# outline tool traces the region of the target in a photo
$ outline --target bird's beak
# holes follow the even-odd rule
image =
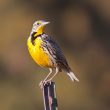
[[[51,22],[44,22],[43,25],[46,25],[50,23]]]

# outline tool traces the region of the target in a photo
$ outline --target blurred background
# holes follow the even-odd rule
[[[30,56],[27,49],[27,40],[31,30],[34,21],[39,20],[46,20],[51,22],[45,29],[46,33],[52,36],[60,45],[71,67],[74,71],[80,81],[79,83],[72,83],[69,79],[67,75],[63,73],[59,73],[55,78],[57,95],[58,100],[59,110],[110,110],[110,0],[0,0],[0,110],[44,110],[43,103],[42,92],[38,85],[41,80],[48,74],[48,70],[37,66]]]

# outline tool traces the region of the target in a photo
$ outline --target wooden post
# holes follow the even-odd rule
[[[49,82],[51,83],[47,83],[43,88],[43,92],[44,106],[45,110],[58,110],[58,106],[57,101],[55,87],[55,82]]]

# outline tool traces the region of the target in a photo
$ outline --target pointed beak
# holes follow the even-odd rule
[[[43,25],[46,25],[50,23],[51,22],[44,22]]]

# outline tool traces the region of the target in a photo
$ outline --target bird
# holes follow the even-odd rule
[[[36,63],[42,67],[48,68],[49,69],[49,73],[48,74],[44,79],[44,80],[39,83],[40,86],[42,86],[49,82],[51,82],[54,77],[60,72],[64,71],[69,77],[72,81],[76,81],[79,82],[79,80],[72,71],[62,51],[60,47],[56,41],[50,36],[44,32],[44,30],[47,24],[51,23],[50,22],[43,20],[38,20],[33,23],[32,29],[30,33],[30,35],[27,41],[27,44],[29,52],[31,56]],[[55,73],[54,71],[55,69]]]

